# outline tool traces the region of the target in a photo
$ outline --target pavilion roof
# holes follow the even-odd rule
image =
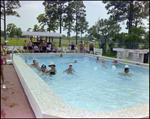
[[[22,35],[25,36],[43,36],[47,37],[45,36],[50,37],[62,37],[62,34],[58,33],[54,33],[40,32],[33,32],[23,31]]]

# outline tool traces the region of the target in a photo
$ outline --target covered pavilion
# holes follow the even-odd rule
[[[40,32],[33,32],[23,31],[22,35],[25,36],[29,36],[31,41],[32,41],[34,35],[35,36],[37,37],[37,42],[32,42],[33,44],[37,44],[38,45],[45,40],[41,40],[43,39],[40,37],[45,37],[45,39],[47,43],[47,44],[51,44],[50,39],[52,39],[52,43],[53,43],[53,39],[55,38],[59,38],[62,37],[62,34],[58,33],[54,33]],[[49,42],[47,42],[47,38],[49,38]],[[61,44],[58,45],[61,46]],[[60,42],[59,41],[59,43],[60,43]]]

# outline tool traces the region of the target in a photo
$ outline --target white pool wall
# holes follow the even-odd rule
[[[49,87],[33,70],[18,56],[14,54],[13,63],[14,66],[21,83],[26,94],[30,104],[36,116],[36,118],[141,118],[149,116],[149,104],[146,104],[132,107],[124,108],[117,110],[102,112],[98,112],[83,110],[75,108],[71,106],[66,103]],[[60,53],[54,53],[56,54],[51,53],[47,55],[60,55]],[[112,60],[112,59],[106,57],[102,57],[100,58],[105,58],[106,61],[107,59]],[[34,53],[27,53],[25,54],[33,55]],[[84,56],[89,56],[94,57],[91,55],[85,54],[86,55]],[[42,55],[48,54],[46,53],[40,53]],[[72,53],[71,55],[77,55],[80,53],[76,54]],[[62,54],[66,55],[70,55],[69,53]],[[35,53],[37,55],[39,55],[39,53],[37,54]],[[84,55],[84,54],[80,54],[80,55]]]

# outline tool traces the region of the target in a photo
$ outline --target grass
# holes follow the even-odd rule
[[[107,53],[107,54],[101,56],[111,57],[112,58],[116,58],[118,57],[114,54]]]

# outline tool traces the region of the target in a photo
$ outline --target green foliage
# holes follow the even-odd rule
[[[138,42],[142,42],[143,41],[142,38],[141,38],[136,34],[129,34],[128,36],[124,38],[124,44],[126,47],[127,48],[135,49],[139,48]]]
[[[16,30],[15,35],[19,37],[23,36],[22,35],[22,31],[21,28],[16,28]]]
[[[115,19],[116,23],[119,22],[121,22],[127,20],[127,29],[129,29],[129,33],[131,33],[130,30],[131,27],[132,29],[132,26],[138,27],[138,25],[143,25],[141,21],[143,20],[141,19],[146,19],[149,15],[149,1],[122,1],[123,0],[119,1],[111,1],[103,0],[102,2],[107,5],[105,6],[106,10],[108,10],[107,14],[110,14],[110,17],[114,19]]]
[[[3,1],[1,0],[0,4],[1,2],[1,17],[5,16],[4,15],[4,14],[7,16],[11,15],[19,17],[21,16],[15,11],[13,10],[20,8],[21,6],[19,2],[19,0],[14,0],[16,1],[12,0],[8,1]],[[4,12],[4,6],[5,8],[5,13]]]
[[[106,52],[106,41],[110,41],[111,39],[115,39],[115,34],[119,33],[119,32],[121,29],[120,25],[115,23],[116,22],[112,19],[111,18],[107,19],[102,19],[98,20],[96,24],[91,27],[88,31],[90,40],[92,40],[94,36],[96,38],[99,43],[99,47],[102,48],[103,48],[103,54],[107,53]]]
[[[32,28],[28,28],[27,31],[33,30],[32,29]]]
[[[75,12],[72,7],[72,3],[71,5],[72,2],[69,2],[68,5],[64,10],[66,14],[63,16],[64,25],[63,30],[68,30],[67,35],[67,36],[69,40],[70,43],[70,38],[71,34],[70,34],[73,29],[74,18],[73,14],[74,16]]]
[[[73,7],[73,9],[75,12],[75,16],[74,20],[75,18],[75,23],[76,23],[73,30],[74,31],[76,32],[76,37],[79,33],[80,32],[81,33],[81,37],[83,33],[87,30],[88,24],[88,23],[85,18],[86,14],[84,13],[86,13],[85,9],[85,5],[84,5],[83,1],[74,1],[71,3]],[[76,38],[76,42],[77,44],[77,40]]]
[[[135,27],[133,27],[129,30],[131,30],[131,35],[132,33],[135,34],[139,35],[139,37],[141,37],[145,35],[145,31],[143,29]]]
[[[39,26],[36,24],[35,23],[33,30],[35,32],[39,31]]]
[[[47,25],[48,26],[47,31],[52,32],[50,31],[54,31],[55,32],[58,28],[58,16],[57,11],[58,11],[55,4],[55,6],[53,6],[53,2],[55,1],[47,1],[43,2],[44,7],[45,5],[45,11],[44,9],[45,13],[41,14],[37,17],[38,23],[40,23],[41,28],[45,28],[43,27]]]
[[[145,33],[144,43],[145,41],[145,43],[149,43],[149,31]]]
[[[13,37],[16,33],[16,29],[17,29],[16,25],[12,23],[11,23],[7,25],[7,29],[6,30],[9,35],[9,36]]]

